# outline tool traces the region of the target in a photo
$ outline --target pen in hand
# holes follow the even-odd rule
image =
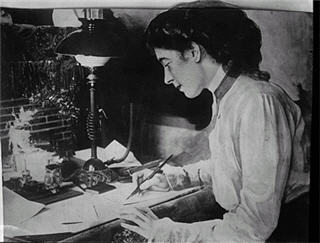
[[[165,162],[160,163],[158,166],[153,172],[140,182],[139,181],[138,179],[137,184],[138,184],[137,187],[135,189],[126,199],[128,199],[134,195],[140,192],[141,191],[140,186],[145,182],[148,180],[152,179],[162,168],[172,157],[174,155],[172,154],[165,160],[163,161]]]

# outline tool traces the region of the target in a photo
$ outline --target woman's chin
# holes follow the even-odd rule
[[[184,94],[187,98],[192,99],[197,97],[202,93],[200,92],[189,92],[183,91],[179,90],[184,93]]]

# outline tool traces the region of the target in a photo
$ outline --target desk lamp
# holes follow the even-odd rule
[[[87,121],[87,129],[88,137],[91,143],[91,158],[83,165],[84,169],[91,171],[98,170],[102,170],[106,168],[103,162],[97,158],[97,146],[96,141],[98,117],[97,116],[97,110],[95,102],[95,85],[98,79],[98,78],[95,72],[96,68],[104,66],[111,58],[122,56],[124,51],[124,30],[121,22],[111,14],[107,16],[96,16],[92,18],[94,9],[85,9],[85,18],[79,18],[82,24],[81,29],[75,31],[71,33],[59,43],[56,49],[56,53],[65,55],[74,56],[78,63],[89,69],[90,73],[87,77],[88,83],[90,86],[90,109]]]

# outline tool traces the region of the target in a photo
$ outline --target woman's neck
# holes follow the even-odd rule
[[[217,86],[211,82],[219,82],[219,81],[214,79],[215,76],[217,72],[221,66],[220,64],[216,63],[213,59],[209,58],[205,58],[202,62],[202,67],[206,84],[206,88],[213,87]]]

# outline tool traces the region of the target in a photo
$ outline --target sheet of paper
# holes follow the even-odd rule
[[[48,205],[47,208],[37,215],[19,225],[20,228],[24,229],[33,235],[44,234],[50,234],[70,232],[75,233],[109,221],[117,218],[119,205],[104,199],[105,194],[93,195],[89,193],[86,193],[80,196]]]
[[[115,140],[113,140],[105,149],[105,153],[108,155],[109,159],[116,158],[114,159],[118,159],[120,158],[124,155],[126,151],[126,147],[125,147]],[[116,164],[111,165],[108,167],[122,167],[133,166],[137,166],[141,165],[135,157],[132,152],[129,152],[128,156],[126,158],[123,162]]]
[[[125,153],[126,149],[126,147],[122,145],[118,142],[118,141],[114,140],[105,148],[97,147],[97,156],[100,160],[105,161],[107,161],[113,159],[118,159],[122,157]],[[140,166],[141,164],[135,157],[132,152],[129,152],[129,153],[126,159],[122,162],[117,164],[113,164],[108,167],[112,168],[129,167],[136,166]],[[75,153],[75,157],[86,161],[90,158],[91,154],[91,150],[89,149],[83,149],[85,150],[76,151]]]
[[[7,225],[17,225],[23,222],[32,217],[41,211],[45,206],[44,204],[33,202],[26,199],[21,196],[20,195],[5,187],[3,187],[4,210],[4,224]]]

